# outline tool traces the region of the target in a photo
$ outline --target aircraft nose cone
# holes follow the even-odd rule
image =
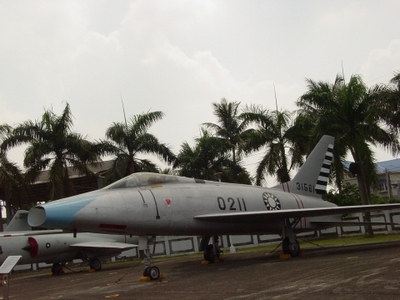
[[[106,202],[110,199],[104,196],[104,192],[100,191],[101,192],[92,192],[84,194],[49,202],[32,208],[29,212],[27,220],[29,225],[33,227],[58,228],[67,229],[75,229],[73,222],[79,222],[79,215],[77,219],[77,214],[80,210],[85,209],[88,205],[97,200],[99,200],[101,205],[101,197]]]

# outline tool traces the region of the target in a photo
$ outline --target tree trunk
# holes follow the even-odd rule
[[[370,205],[370,199],[368,189],[366,182],[365,172],[364,171],[364,167],[361,163],[357,162],[358,171],[357,174],[357,178],[360,194],[362,205]],[[366,225],[365,227],[367,236],[373,236],[373,232],[372,227],[371,225]],[[366,212],[365,215],[365,222],[371,222],[371,219],[370,212]]]

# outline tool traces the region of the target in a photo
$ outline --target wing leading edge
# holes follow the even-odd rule
[[[362,212],[382,211],[383,210],[400,209],[400,203],[394,204],[366,205],[353,206],[312,208],[266,211],[258,211],[227,213],[206,214],[194,216],[195,219],[203,221],[222,222],[261,222],[267,220],[280,220],[288,218],[298,218],[309,217],[328,216],[339,215]],[[323,220],[319,221],[323,223]]]
[[[102,249],[108,249],[127,250],[132,249],[138,247],[138,245],[125,243],[110,241],[90,241],[88,242],[83,242],[72,244],[71,243],[70,247],[75,248],[83,248]]]

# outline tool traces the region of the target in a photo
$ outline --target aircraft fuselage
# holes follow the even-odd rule
[[[262,221],[241,221],[207,222],[194,218],[199,215],[218,214],[230,214],[234,213],[300,209],[319,207],[329,207],[336,206],[315,196],[308,196],[285,192],[274,188],[270,189],[252,186],[197,180],[188,178],[178,177],[177,181],[171,181],[175,176],[167,176],[158,174],[155,184],[142,184],[150,182],[150,178],[140,178],[140,176],[151,177],[152,173],[143,173],[139,175],[131,175],[115,185],[110,186],[97,191],[46,204],[46,209],[41,211],[36,208],[36,212],[30,213],[30,223],[40,219],[46,223],[36,225],[51,227],[60,227],[60,219],[63,223],[63,227],[71,230],[139,235],[196,235],[279,233],[282,228],[282,223],[273,218],[266,218]],[[293,230],[298,231],[310,230],[317,227],[309,222],[311,218],[302,218]],[[305,185],[311,194],[315,194],[312,185]],[[305,189],[304,185],[298,184],[299,189]],[[65,209],[59,209],[68,203]],[[53,210],[58,212],[54,215]]]

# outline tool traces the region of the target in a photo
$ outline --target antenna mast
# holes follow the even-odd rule
[[[124,104],[122,96],[122,93],[121,95],[121,103],[123,111],[124,118],[126,127],[127,130],[128,128],[128,126],[126,117]]]
[[[274,92],[275,98],[276,110],[277,112],[278,110],[278,104],[276,92],[275,85],[273,82]]]

